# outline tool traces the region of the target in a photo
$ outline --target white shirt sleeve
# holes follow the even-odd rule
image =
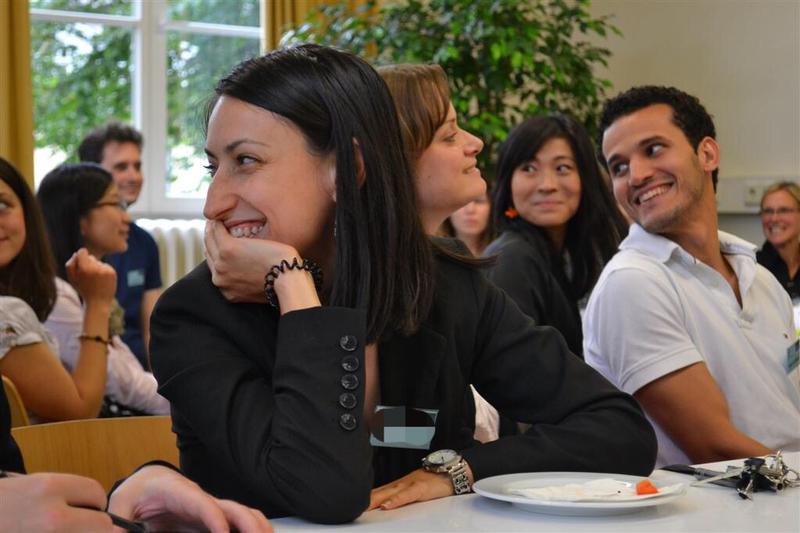
[[[138,360],[121,338],[114,336],[109,347],[108,364],[108,376],[105,394],[122,404],[149,413],[158,415],[169,414],[170,410],[168,401],[157,392],[157,382],[153,374],[145,371]]]
[[[157,393],[157,382],[152,374],[145,371],[130,349],[119,337],[115,336],[109,346],[108,361],[108,370],[105,390],[104,394],[124,405],[153,414],[169,414],[169,404],[167,400]],[[60,347],[59,354],[62,362],[67,369],[72,371],[77,363],[80,353],[80,342],[78,338],[83,330],[83,310],[78,293],[70,284],[57,278],[57,302],[46,322],[46,326],[56,338]]]
[[[615,270],[603,277],[591,296],[583,323],[585,361],[625,392],[632,394],[649,383],[671,372],[704,360],[688,333],[680,297],[667,278],[656,270],[652,271],[634,267]]]
[[[53,343],[52,339],[41,324],[32,308],[23,300],[15,297],[7,296],[0,296],[0,360],[14,347],[40,343],[44,343],[53,348]]]
[[[57,297],[55,306],[46,320],[45,326],[55,338],[59,347],[59,356],[63,364],[70,372],[74,370],[80,353],[80,344],[78,337],[83,332],[83,310],[78,293],[70,284],[58,277],[56,281]]]

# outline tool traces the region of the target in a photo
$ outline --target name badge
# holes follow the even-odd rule
[[[787,349],[785,364],[785,369],[792,383],[800,390],[800,339],[796,339]]]
[[[414,449],[429,449],[431,441],[435,433],[435,427],[438,410],[434,409],[409,408],[401,406],[386,406],[378,405],[370,424],[370,445],[377,447],[384,447]]]
[[[128,287],[134,287],[143,286],[145,281],[145,276],[144,269],[135,269],[137,270],[132,270],[127,273],[127,283]]]

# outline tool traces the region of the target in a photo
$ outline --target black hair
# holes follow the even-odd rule
[[[19,254],[5,267],[0,267],[0,294],[19,298],[26,302],[34,311],[38,319],[43,322],[52,310],[56,300],[55,265],[46,232],[41,210],[30,188],[18,170],[7,160],[0,158],[0,179],[10,187],[20,201],[23,213],[26,235],[23,246]]]
[[[513,129],[499,149],[494,196],[493,214],[496,225],[502,229],[507,229],[512,223],[505,213],[513,204],[511,192],[511,182],[515,171],[522,165],[532,160],[545,143],[556,138],[564,139],[570,146],[574,155],[581,184],[581,196],[578,209],[567,225],[564,247],[568,251],[572,266],[571,291],[576,299],[582,297],[592,288],[606,262],[616,253],[619,243],[627,234],[628,225],[617,205],[595,159],[592,143],[584,127],[571,116],[557,114],[548,116],[536,116],[527,119]],[[541,233],[550,245],[551,261],[562,264],[562,257],[543,229],[533,226],[535,230]]]
[[[219,82],[207,108],[206,123],[219,97],[229,96],[270,111],[290,121],[303,134],[310,152],[316,155],[334,154],[336,162],[336,269],[329,301],[331,305],[365,309],[367,313],[367,335],[369,343],[378,340],[389,327],[407,334],[415,331],[426,316],[432,303],[434,283],[432,246],[424,234],[415,205],[413,173],[404,152],[395,107],[385,82],[368,63],[347,52],[312,44],[306,44],[291,48],[275,50],[263,56],[244,61]],[[363,161],[364,179],[360,179],[354,142],[358,144]]]
[[[110,142],[127,143],[133,143],[141,150],[143,146],[143,139],[141,133],[131,126],[117,121],[112,121],[90,131],[83,139],[78,148],[79,161],[88,162],[101,163],[103,155],[104,146]]]
[[[605,131],[618,119],[655,104],[667,104],[672,110],[672,121],[684,134],[692,147],[696,151],[701,141],[707,137],[716,139],[716,132],[712,116],[706,110],[697,97],[688,94],[674,87],[656,86],[639,86],[630,89],[605,102],[600,118],[597,143],[597,156],[602,165],[607,169],[607,163],[602,152],[602,142]],[[715,192],[717,185],[719,168],[712,171],[712,182]]]
[[[80,219],[90,211],[104,195],[113,183],[111,174],[95,163],[80,163],[76,164],[63,164],[50,171],[41,182],[37,194],[38,199],[42,207],[55,258],[58,276],[66,280],[65,264],[74,253],[84,245],[80,229]]]

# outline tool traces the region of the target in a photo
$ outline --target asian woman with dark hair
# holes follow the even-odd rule
[[[106,378],[107,351],[105,345],[91,340],[97,338],[108,338],[108,322],[116,281],[114,270],[90,256],[84,248],[68,258],[62,268],[66,275],[80,290],[85,303],[85,313],[79,327],[82,334],[71,373],[66,371],[59,360],[59,349],[52,336],[41,323],[49,316],[56,302],[55,267],[47,238],[40,208],[27,184],[17,170],[5,160],[0,159],[0,372],[14,382],[26,407],[37,421],[64,420],[95,417],[100,410]]]
[[[261,509],[269,516],[295,514],[317,522],[351,521],[367,508],[392,509],[406,504],[466,492],[474,480],[502,473],[544,470],[577,470],[649,473],[655,457],[654,433],[636,404],[571,354],[560,335],[550,328],[538,328],[472,266],[440,251],[425,234],[416,209],[413,172],[404,153],[397,116],[387,87],[369,64],[345,52],[314,45],[302,45],[245,61],[219,82],[208,112],[206,147],[212,179],[205,205],[207,261],[167,290],[157,304],[152,321],[151,358],[161,391],[170,401],[184,472],[211,492]],[[532,426],[528,433],[477,446],[467,408],[469,382],[504,412]],[[408,429],[408,441],[392,437],[391,427],[417,426],[424,419],[430,431],[421,436]]]
[[[105,402],[102,416],[115,416],[121,414],[165,414],[169,412],[168,402],[157,393],[157,384],[153,375],[144,370],[136,357],[119,337],[123,330],[122,310],[113,298],[110,302],[111,311],[106,321],[105,334],[95,339],[88,339],[82,330],[85,313],[81,297],[85,289],[80,283],[70,278],[64,264],[78,251],[99,261],[106,255],[123,251],[127,248],[128,225],[130,221],[125,204],[109,173],[98,165],[91,163],[61,165],[47,174],[40,185],[37,195],[44,212],[44,217],[56,259],[57,273],[55,280],[57,291],[56,303],[45,324],[57,339],[61,361],[69,369],[75,368],[82,345],[93,340],[95,344],[104,344],[108,352],[107,379],[105,383]]]
[[[489,279],[507,292],[520,308],[538,324],[553,326],[563,334],[571,351],[582,355],[582,330],[578,303],[587,296],[607,261],[615,254],[618,245],[627,233],[627,225],[602,177],[590,139],[582,125],[565,115],[531,117],[514,128],[499,150],[493,212],[496,225],[503,234],[485,250],[485,255],[497,255],[496,263],[488,272]]]

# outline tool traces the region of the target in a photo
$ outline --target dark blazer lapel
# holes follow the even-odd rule
[[[418,332],[408,337],[397,335],[379,345],[379,358],[381,389],[381,405],[425,408],[438,408],[439,400],[437,394],[437,387],[444,357],[446,344],[445,337],[428,326],[423,324]]]

